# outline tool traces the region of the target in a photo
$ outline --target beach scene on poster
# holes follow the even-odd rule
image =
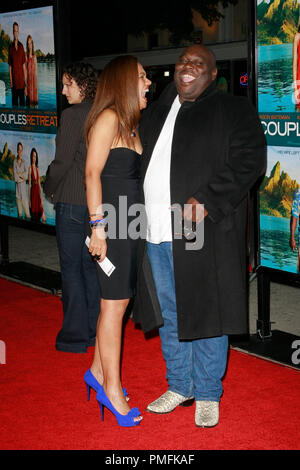
[[[56,72],[54,42],[53,6],[6,13],[0,13],[0,108],[9,109],[23,109],[56,110],[57,105],[56,98]]]
[[[274,147],[268,146],[268,165],[266,174],[260,189],[260,234],[261,256],[261,264],[269,268],[278,269],[294,273],[298,272],[297,266],[298,252],[292,250],[290,245],[292,209],[298,191],[300,180],[300,148],[280,147]],[[298,242],[299,228],[297,225],[295,236]]]
[[[295,147],[299,146],[300,130],[300,10],[300,0],[257,0],[257,48],[258,54],[257,75],[258,97],[258,109],[266,135],[268,144],[276,146],[286,145]]]
[[[48,167],[55,155],[55,135],[19,132],[8,132],[0,131],[0,215],[4,215],[13,217],[32,220],[53,225],[55,224],[55,213],[52,204],[45,197],[43,191],[43,185]],[[38,211],[34,213],[33,208],[38,205]]]
[[[294,90],[293,82],[300,80],[300,61],[298,55],[300,28],[299,18],[300,10],[300,4],[299,0],[258,0],[257,4],[257,35],[258,57],[258,87],[259,91],[258,104],[259,112],[275,112],[290,113],[294,112],[298,113],[300,110],[295,101],[295,93],[300,87],[300,83],[295,85],[297,90]]]
[[[270,268],[295,273],[299,272],[298,258],[299,236],[298,222],[299,216],[297,216],[297,226],[293,234],[291,228],[291,220],[293,212],[298,204],[300,177],[300,0],[257,0],[257,74],[257,85],[258,107],[259,114],[266,137],[268,148],[268,165],[266,175],[260,189],[259,195],[260,213],[260,265]],[[291,244],[291,236],[295,237],[297,248]]]

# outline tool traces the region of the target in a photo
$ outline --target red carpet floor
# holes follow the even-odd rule
[[[162,416],[145,413],[146,404],[158,397],[166,389],[165,372],[158,336],[145,341],[143,333],[129,320],[125,331],[123,365],[123,383],[129,392],[132,406],[137,406],[145,414],[142,424],[136,428],[119,428],[112,414],[106,409],[104,423],[100,419],[100,411],[94,392],[87,403],[83,374],[89,368],[94,350],[90,347],[87,354],[69,354],[56,351],[54,347],[55,336],[61,325],[62,315],[61,300],[56,297],[0,278],[1,306],[0,329],[0,340],[6,343],[6,365],[0,365],[0,417],[1,421],[0,446],[2,450],[90,449],[101,450],[130,450],[134,449],[151,450],[279,450],[300,449],[300,412],[299,403],[300,375],[298,371],[257,358],[234,350],[230,351],[228,370],[224,382],[224,395],[221,403],[219,427],[211,429],[199,429],[194,426],[194,407],[176,409],[173,413]]]

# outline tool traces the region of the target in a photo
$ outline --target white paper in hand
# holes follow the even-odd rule
[[[108,277],[110,277],[113,272],[116,268],[107,257],[102,261],[103,262],[97,261],[97,262],[101,268]],[[90,239],[91,238],[87,237],[85,242],[87,246],[88,248],[90,244]]]

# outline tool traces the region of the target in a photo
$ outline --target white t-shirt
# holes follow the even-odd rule
[[[171,217],[170,180],[171,153],[174,127],[177,115],[181,104],[177,95],[173,103],[162,130],[155,146],[146,174],[144,183],[145,206],[147,217],[147,241],[156,244],[172,241],[172,222]]]

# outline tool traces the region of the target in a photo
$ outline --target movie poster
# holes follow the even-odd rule
[[[258,62],[257,66],[258,106],[259,115],[265,132],[268,146],[268,165],[266,174],[260,190],[260,264],[266,267],[299,274],[299,214],[300,200],[299,196],[300,170],[300,0],[257,0],[257,40]]]
[[[53,13],[53,6],[44,7],[5,13],[0,13],[0,214],[53,225],[55,221],[53,206],[45,198],[43,192],[43,184],[47,168],[55,155],[55,139],[57,128],[56,64],[55,59]]]

